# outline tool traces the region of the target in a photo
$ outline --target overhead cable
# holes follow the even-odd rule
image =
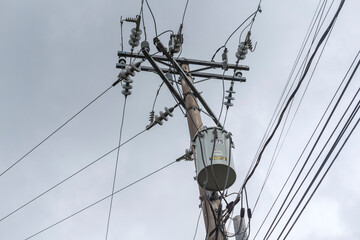
[[[72,120],[76,117],[88,107],[101,97],[113,87],[114,86],[111,86],[109,87],[99,95],[86,105],[75,114],[66,121],[60,126],[56,129],[30,150],[20,158],[12,164],[6,169],[4,170],[0,173],[0,177],[3,176],[3,175],[14,167],[24,159],[31,153],[46,141],[50,138],[57,132],[65,126]]]
[[[285,239],[286,239],[292,229],[307,206],[310,201],[325,177],[340,153],[350,137],[357,126],[360,120],[360,118],[359,118],[356,123],[353,127],[351,131],[347,137],[339,150],[332,161],[328,167],[317,185],[313,191],[298,215],[288,231],[284,238]]]
[[[278,238],[279,239],[284,232],[291,220],[303,201],[318,177],[333,152],[348,128],[358,111],[360,106],[360,102],[359,100],[353,111],[346,122],[336,139],[328,153],[326,155],[322,163],[313,177],[311,181],[302,196],[285,225],[282,230]],[[346,142],[346,140],[336,155],[337,157],[340,152]],[[358,120],[352,130],[356,127],[359,120]],[[322,182],[321,180],[318,185]],[[350,135],[349,133],[348,138]]]
[[[26,240],[30,239],[48,230],[65,221],[94,206],[100,203],[114,195],[115,195],[134,185],[147,178],[157,173],[175,163],[177,161],[174,161],[160,168],[141,178],[127,185],[116,191],[112,194],[110,194],[85,207],[62,219],[39,231],[33,234],[25,239]]]
[[[116,181],[117,173],[119,159],[120,147],[117,150],[116,163],[115,163],[113,179],[112,188],[112,193],[110,199],[110,205],[108,215],[107,223],[105,240],[107,240],[108,236],[109,229],[111,216],[112,211],[113,199],[115,189],[115,185]],[[124,121],[126,106],[127,100],[127,96],[129,95],[125,95],[124,105],[123,106],[121,123],[119,137],[118,145],[120,146],[121,145],[122,133]]]
[[[263,189],[264,189],[264,187],[277,160],[277,158],[280,152],[289,132],[296,116],[303,100],[314,74],[316,70],[328,41],[328,40],[330,36],[329,34],[323,46],[320,54],[313,69],[310,77],[303,92],[299,102],[293,115],[287,130],[284,136],[281,144],[279,145],[282,135],[283,137],[283,132],[285,128],[286,123],[290,113],[290,109],[292,108],[292,102],[289,108],[289,110],[284,122],[284,124],[278,139],[272,158],[271,162],[262,187],[260,191],[254,206],[253,209],[253,212],[256,207]],[[296,168],[298,162],[295,165]],[[336,96],[334,95],[333,99]],[[312,139],[312,136],[309,138]]]
[[[279,222],[280,218],[277,222],[274,227],[273,226],[275,222],[286,202],[291,192],[303,171],[311,156],[320,139],[326,128],[335,111],[341,100],[351,81],[360,63],[360,60],[359,60],[355,69],[348,80],[334,106],[324,125],[308,155],[302,167],[296,177],[289,191],[275,217],[266,234],[269,237]],[[284,211],[280,217],[281,219],[285,212],[285,210],[284,209]],[[288,208],[290,203],[289,203],[286,209]],[[291,200],[295,197],[295,194]],[[304,153],[305,149],[304,150],[302,154]],[[348,73],[350,69],[351,68],[349,68]],[[358,54],[356,57],[357,58]],[[273,229],[271,230],[272,227]]]
[[[145,129],[136,134],[132,137],[127,140],[120,145],[114,148],[95,160],[69,176],[64,179],[45,191],[38,195],[34,198],[19,207],[6,215],[0,219],[0,222],[4,220],[30,204],[38,199],[51,191],[59,186],[86,169],[94,164],[107,156],[119,148],[137,137],[143,133],[147,131]]]
[[[246,179],[244,183],[242,188],[245,186],[254,173],[256,169],[260,162],[263,153],[268,145],[272,139],[279,126],[286,111],[299,89],[310,68],[312,62],[318,50],[329,33],[333,26],[343,5],[345,0],[342,0],[337,11],[334,16],[331,22],[321,37],[316,47],[307,64],[303,74],[298,83],[296,87],[290,96],[280,115],[278,119],[278,121],[273,130],[271,134],[265,143],[261,151],[260,152],[256,162],[252,170]]]
[[[158,36],[157,27],[156,21],[154,15],[150,6],[148,2],[148,0],[145,0],[145,1],[150,12],[153,19],[155,31],[155,35]]]

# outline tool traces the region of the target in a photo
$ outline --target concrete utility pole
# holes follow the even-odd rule
[[[184,97],[185,104],[187,111],[187,119],[189,128],[190,138],[193,139],[198,131],[202,129],[203,127],[198,104],[197,103],[196,98],[192,93],[189,87],[183,78],[181,80],[182,90]],[[213,193],[211,191],[207,191],[198,184],[200,193],[201,205],[203,210],[204,222],[205,224],[207,237],[205,238],[208,240],[225,240],[220,231],[217,235],[215,232],[209,237],[211,231],[213,231],[216,227],[215,219],[209,203],[210,202],[215,213],[217,212],[220,202],[219,200],[215,200],[209,201],[205,200]],[[187,73],[189,72],[189,66],[186,64],[181,65],[183,70]],[[192,82],[193,82],[191,75],[187,78]],[[196,167],[196,157],[194,153],[195,165]],[[225,233],[225,228],[221,230]]]

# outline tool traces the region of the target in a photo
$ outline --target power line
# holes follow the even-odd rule
[[[324,174],[315,188],[309,198],[305,204],[297,217],[287,233],[284,238],[285,240],[299,218],[310,201],[320,185],[330,169],[340,153],[350,137],[357,126],[360,120],[360,117],[345,140],[341,147],[332,161],[328,167]]]
[[[286,210],[289,206],[291,202],[294,198],[298,191],[295,193],[290,202],[280,217],[280,218],[277,222],[274,227],[273,226],[276,220],[287,200],[294,187],[300,176],[311,156],[320,139],[326,128],[335,111],[343,96],[353,77],[359,65],[360,61],[358,61],[357,66],[348,80],[346,84],[334,106],[324,125],[313,146],[310,151],[310,152],[298,174],[287,195],[276,215],[274,219],[265,236],[269,234],[268,238],[270,236],[284,214]],[[273,228],[271,231],[272,226]],[[351,66],[349,69],[350,70]]]
[[[112,192],[110,200],[110,204],[108,216],[107,223],[106,233],[105,240],[107,240],[110,223],[112,209],[113,201],[113,197],[115,188],[117,172],[118,164],[119,160],[120,146],[117,150],[116,162],[114,170],[113,182],[112,187]],[[121,145],[122,132],[123,128],[125,114],[127,98],[127,95],[125,95],[125,99],[124,101],[122,117],[121,122],[119,137],[118,145]]]
[[[186,4],[183,14],[181,26],[183,26],[185,16],[185,12],[186,13],[189,1],[190,0],[187,0],[186,3]]]
[[[359,100],[351,115],[346,122],[343,128],[336,139],[331,148],[327,154],[318,170],[312,179],[306,190],[295,208],[292,213],[285,225],[278,238],[279,239],[281,235],[282,235],[296,212],[308,193],[310,189],[319,175],[325,165],[333,152],[338,144],[345,133],[351,122],[354,118],[358,111],[360,106],[360,102]],[[346,142],[346,140],[343,145],[336,156],[337,156],[342,148]],[[358,120],[356,124],[352,130],[356,127],[359,120]],[[317,187],[321,184],[322,181],[320,181]],[[314,194],[317,188],[316,188],[313,193]],[[291,227],[290,231],[293,228]]]
[[[268,144],[269,144],[278,128],[287,109],[302,84],[303,81],[308,72],[312,62],[319,48],[329,33],[332,28],[343,5],[344,1],[345,0],[342,0],[337,11],[334,16],[331,22],[321,37],[319,41],[304,70],[303,74],[298,83],[297,86],[292,93],[289,98],[280,115],[279,116],[278,121],[273,130],[271,134],[264,144],[263,148],[260,152],[256,162],[252,170],[248,176],[243,184],[243,185],[242,189],[247,183],[254,173],[256,169],[260,162],[262,155],[266,148]]]
[[[45,138],[19,159],[16,161],[0,174],[0,178],[2,176],[11,169],[19,163],[32,152],[46,141],[66,125],[72,120],[76,117],[88,107],[92,104],[102,96],[109,90],[114,86],[111,86],[109,87],[85,106],[74,115],[70,118],[64,123]]]
[[[73,177],[86,169],[102,159],[110,154],[116,150],[120,147],[124,145],[132,140],[146,131],[147,130],[142,130],[142,131],[136,134],[132,137],[120,145],[114,148],[95,160],[82,168],[64,179],[50,188],[38,195],[34,198],[27,202],[11,212],[0,219],[0,222],[4,220],[14,214],[20,210],[38,199],[54,189],[59,186],[65,182],[69,180]]]
[[[257,231],[257,232],[254,238],[255,239],[258,234],[263,226],[273,208],[274,208],[275,204],[276,203],[285,187],[296,168],[307,148],[314,136],[329,109],[344,82],[346,78],[357,58],[360,52],[356,55],[356,56],[348,70],[345,76],[339,85],[337,89],[327,107],[318,123],[308,141],[302,152],[291,171],[281,189],[266,215]]]
[[[110,194],[85,207],[70,215],[60,220],[41,230],[30,236],[25,239],[26,240],[30,239],[48,230],[65,221],[71,218],[88,209],[98,204],[114,195],[115,195],[130,187],[143,180],[166,168],[175,163],[177,162],[175,161],[172,162],[162,167],[143,177],[131,183],[116,191],[112,194]]]
[[[157,37],[158,35],[157,30],[157,26],[155,18],[151,8],[148,2],[148,0],[145,0],[146,3],[150,12],[154,22],[155,34]]]
[[[271,163],[268,170],[267,174],[260,192],[253,208],[253,212],[254,211],[256,207],[264,187],[277,160],[277,158],[281,150],[287,136],[296,116],[300,107],[304,97],[310,84],[314,74],[316,70],[328,41],[330,35],[328,35],[321,52],[317,61],[307,84],[299,102],[292,118],[284,137],[280,147],[278,147],[278,145],[280,141],[283,134],[284,129],[286,125],[287,120],[290,113],[290,109],[292,108],[292,103],[289,109],[288,114],[285,119],[284,124],[282,129],[277,143],[274,152]],[[332,99],[331,101],[328,107],[329,107],[333,100]],[[311,140],[313,135],[312,135],[309,141]],[[317,128],[316,128],[313,134],[314,134]],[[333,99],[334,99],[335,95],[334,94]],[[294,165],[296,166],[298,162]],[[341,87],[339,86],[338,90]]]

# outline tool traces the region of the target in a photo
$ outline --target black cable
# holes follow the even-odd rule
[[[145,176],[131,183],[116,191],[112,194],[106,196],[87,206],[70,215],[43,229],[30,236],[25,239],[26,240],[30,239],[51,228],[67,220],[84,211],[92,207],[109,198],[113,195],[115,195],[120,192],[147,178],[164,169],[177,162],[175,161],[174,161],[170,163]]]
[[[2,176],[16,165],[26,157],[37,148],[51,137],[57,132],[61,129],[77,116],[88,107],[102,96],[109,90],[114,86],[111,86],[109,87],[85,106],[74,115],[70,118],[64,123],[45,138],[19,159],[16,161],[10,166],[2,172],[1,171],[0,177]]]
[[[111,216],[113,201],[113,197],[115,188],[117,172],[119,159],[120,147],[117,150],[116,162],[115,165],[113,179],[112,188],[112,192],[110,200],[110,204],[107,222],[106,233],[105,240],[107,240],[109,229]],[[125,113],[127,100],[127,96],[125,96],[124,104],[123,107],[123,111],[122,115],[121,124],[120,128],[118,145],[121,145],[122,132],[123,128]]]
[[[275,165],[277,158],[278,155],[288,134],[291,127],[300,107],[304,97],[310,84],[316,69],[321,58],[324,50],[327,44],[330,35],[328,35],[321,52],[317,61],[307,84],[299,102],[293,116],[291,121],[288,127],[288,129],[285,135],[282,143],[278,149],[278,145],[280,141],[288,118],[290,113],[290,108],[291,110],[292,106],[290,106],[288,113],[285,119],[284,124],[282,129],[277,143],[274,152],[271,163],[264,182],[260,192],[253,208],[253,212],[255,210],[261,194],[263,190],[265,185],[274,165]],[[276,150],[277,152],[276,156],[275,157]],[[312,138],[313,137],[309,138],[312,139]]]
[[[334,24],[341,9],[344,3],[344,0],[342,0],[339,7],[332,20],[328,27],[323,34],[320,39],[316,47],[307,64],[303,74],[299,81],[297,86],[292,93],[289,98],[278,119],[278,121],[273,130],[271,134],[265,143],[261,151],[260,152],[256,162],[252,170],[249,175],[246,179],[243,185],[244,187],[254,173],[256,169],[260,162],[263,153],[268,145],[272,139],[280,124],[284,114],[286,111],[289,105],[295,96],[308,72],[312,62],[319,48],[325,39]]]
[[[230,35],[225,42],[225,44],[217,49],[211,59],[211,61],[213,61],[216,55],[222,48],[226,47],[227,42],[228,42],[233,35],[237,32],[239,28],[242,28],[240,27],[244,25],[243,24],[249,20],[258,10],[257,10],[253,13],[240,24]]]
[[[324,174],[315,188],[307,201],[303,207],[299,214],[295,220],[287,233],[284,238],[285,240],[292,229],[303,212],[312,198],[315,193],[325,177],[335,161],[350,137],[357,126],[360,120],[360,118],[359,118],[356,123],[347,137],[339,150],[330,164]]]
[[[164,34],[168,32],[172,32],[170,33],[174,34],[173,30],[168,30],[164,31],[161,33],[155,36],[158,37],[159,37]]]
[[[11,212],[6,215],[0,219],[0,222],[4,220],[14,214],[20,210],[33,202],[49,192],[59,186],[73,177],[86,169],[102,159],[119,148],[132,140],[146,131],[147,130],[142,130],[142,131],[138,133],[120,145],[114,148],[95,160],[82,168],[64,179],[50,188],[38,195],[34,198],[27,202]]]
[[[155,35],[158,36],[157,31],[157,26],[155,18],[151,8],[147,0],[145,0],[146,3],[153,19],[154,23],[155,31]]]
[[[260,10],[258,8],[257,10],[244,20],[230,35],[225,42],[224,46],[226,46],[228,41],[229,41],[232,36],[236,33],[241,26],[244,26],[242,25],[246,22]]]
[[[181,26],[183,26],[185,15],[185,14],[187,10],[189,0],[187,0],[186,3],[186,4],[183,14]]]
[[[359,109],[360,105],[360,101],[359,101],[356,106],[351,115],[345,124],[343,128],[336,139],[331,148],[327,154],[318,170],[312,179],[303,195],[286,223],[278,238],[279,239],[283,233],[298,209],[305,198],[305,197],[314,183],[317,178],[327,162],[333,152],[338,144],[345,133],[351,122],[357,113]],[[354,125],[357,126],[357,125],[358,124]],[[347,141],[343,142],[346,143],[346,142]]]
[[[327,126],[343,96],[353,77],[359,66],[360,62],[360,60],[359,60],[355,68],[347,82],[336,103],[331,112],[314,144],[304,163],[292,185],[286,197],[276,215],[274,219],[265,236],[269,234],[268,238],[270,236],[274,229],[277,225],[279,222],[278,220],[277,222],[272,230],[271,229],[282,209],[296,183],[309,160],[312,154]],[[280,218],[284,215],[284,212],[283,212]],[[351,69],[349,68],[348,72]],[[304,149],[303,153],[306,150]],[[355,59],[356,59],[358,55],[357,55]],[[287,209],[289,206],[288,204]]]
[[[274,119],[279,116],[277,115],[276,114],[277,110],[283,107],[284,102],[281,106],[281,100],[285,95],[286,90],[288,87],[291,79],[299,62],[301,56],[309,39],[311,33],[315,25],[315,23],[320,13],[320,11],[318,12],[319,7],[322,0],[320,0],[314,14],[309,26],[306,34],[294,63],[282,93],[278,101],[277,105],[269,123],[260,144],[257,152],[250,167],[249,171],[247,175],[250,174],[250,170],[251,170],[256,161],[256,159],[262,147],[265,140],[268,136],[268,131],[272,128],[274,123]],[[310,52],[311,47],[312,48],[313,43],[311,43],[307,56]],[[301,69],[303,65],[305,65],[306,60],[304,60],[300,67]],[[300,68],[296,75],[295,80],[300,72]],[[290,87],[289,89],[293,88],[294,80]],[[289,91],[286,95],[285,99],[287,98],[290,92],[290,90]]]

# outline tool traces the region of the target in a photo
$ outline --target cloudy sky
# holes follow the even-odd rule
[[[141,1],[106,1],[1,0],[0,5],[0,172],[5,170],[114,82],[119,72],[115,67],[120,46],[120,17],[135,17],[140,11]],[[237,175],[237,182],[229,189],[229,193],[239,190],[258,148],[292,68],[293,64],[319,1],[262,1],[262,13],[258,15],[252,30],[253,41],[257,43],[256,51],[249,54],[242,64],[250,66],[250,72],[243,72],[248,82],[235,85],[235,106],[229,109],[226,127],[232,134],[236,148],[233,153]],[[117,146],[124,99],[118,84],[14,167],[0,177],[0,214],[1,218]],[[180,162],[114,196],[113,206],[108,239],[193,239],[199,210],[198,187],[193,179],[195,171],[193,162]],[[343,7],[296,117],[282,148],[253,216],[251,237],[253,237],[310,136],[335,91],[359,49],[360,2],[348,0]],[[358,185],[360,178],[359,148],[360,132],[357,128],[307,208],[290,234],[288,239],[359,239],[360,191]],[[111,193],[116,156],[115,152],[14,214],[0,221],[0,239],[24,239]],[[120,188],[171,162],[184,153],[190,142],[186,119],[177,108],[169,121],[146,132],[121,148],[115,190]],[[190,0],[184,22],[184,34],[183,57],[205,60],[210,60],[216,49],[221,46],[237,26],[257,8],[258,1],[200,1]],[[104,239],[110,202],[107,200],[34,237],[33,239]],[[155,95],[162,80],[155,74],[141,71],[133,79],[133,94],[128,96],[122,139],[128,139],[145,128]],[[169,29],[178,31],[186,1],[170,1],[148,0],[155,16],[159,33]],[[270,145],[248,186],[250,206],[253,207],[265,177],[276,143]],[[215,113],[219,115],[222,99],[222,83],[218,80],[210,80],[196,85]],[[176,104],[166,88],[162,88],[155,107],[156,112]],[[145,23],[150,44],[155,35],[153,22],[149,10],[144,7]],[[234,63],[240,31],[228,43],[229,61]],[[356,74],[344,102],[338,107],[345,110],[349,97],[359,88],[359,74]],[[124,50],[129,51],[128,41],[132,24],[124,23]],[[335,0],[328,17],[320,31],[321,35],[341,1]],[[201,217],[196,240],[205,238],[205,228]],[[268,221],[256,239],[262,239],[271,221]],[[210,127],[214,123],[203,114],[203,123]],[[160,38],[164,43],[168,42],[169,35],[165,34]],[[151,43],[151,52],[155,54],[155,48]],[[278,231],[269,239],[276,239]],[[220,54],[215,60],[220,61]]]

